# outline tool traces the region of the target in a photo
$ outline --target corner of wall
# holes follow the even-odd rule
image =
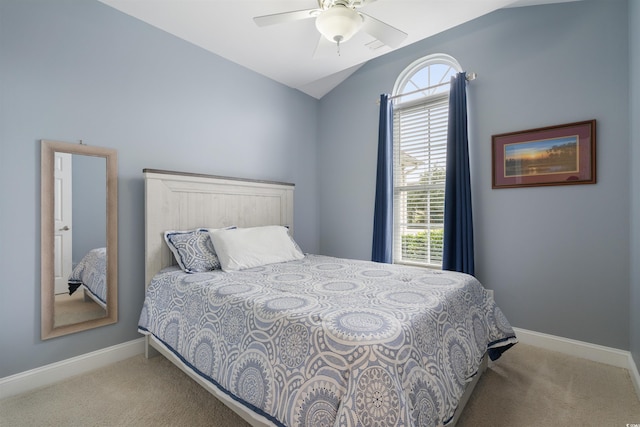
[[[640,116],[640,83],[636,77],[640,71],[640,2],[633,0],[628,0],[629,34],[629,89],[630,157],[631,166],[630,207],[630,228],[631,232],[630,245],[630,260],[640,259],[640,168],[635,167],[640,161],[640,123],[632,118]],[[638,372],[640,368],[640,310],[636,310],[640,305],[640,263],[631,262],[630,281],[630,317],[629,321],[630,339],[630,348],[636,376],[636,391],[640,388],[638,377]]]

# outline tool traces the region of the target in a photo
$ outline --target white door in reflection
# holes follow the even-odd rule
[[[54,260],[55,294],[60,294],[68,292],[68,279],[72,271],[72,209],[72,155],[68,153],[55,152],[54,165]]]

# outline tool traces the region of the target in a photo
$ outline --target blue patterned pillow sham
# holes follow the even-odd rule
[[[172,230],[164,232],[164,237],[167,244],[181,269],[188,273],[193,273],[210,271],[220,269],[221,265],[210,238],[209,233],[213,229],[201,228],[185,231]]]

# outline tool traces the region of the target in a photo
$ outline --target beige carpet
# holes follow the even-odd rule
[[[517,344],[491,365],[480,381],[459,422],[457,427],[530,427],[563,426],[624,427],[632,423],[640,423],[640,403],[626,370],[579,359],[521,344]],[[180,426],[245,427],[245,423],[198,385],[161,356],[148,360],[138,356],[33,392],[0,401],[0,427],[26,426]]]
[[[54,323],[55,327],[61,326],[104,317],[106,316],[106,310],[89,298],[85,300],[82,288],[72,295],[64,294],[55,295],[54,304]]]

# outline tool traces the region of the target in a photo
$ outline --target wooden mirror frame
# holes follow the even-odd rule
[[[118,318],[117,296],[118,286],[118,251],[117,241],[118,235],[117,152],[113,149],[55,141],[41,140],[41,339],[48,339],[111,324],[116,323]],[[106,317],[55,327],[54,318],[55,313],[54,308],[55,297],[54,283],[54,154],[58,152],[106,158],[106,207],[107,279]]]

